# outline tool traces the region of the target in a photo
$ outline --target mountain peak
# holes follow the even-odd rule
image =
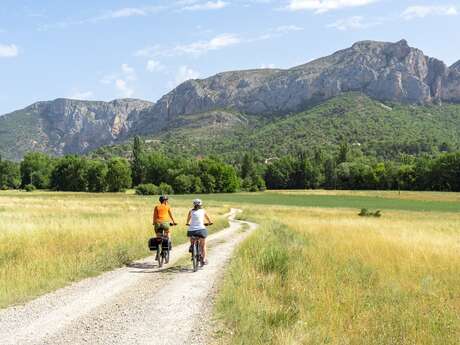
[[[102,145],[111,144],[138,134],[155,135],[187,118],[197,119],[204,113],[212,114],[207,118],[220,123],[239,116],[281,116],[302,111],[312,106],[348,92],[358,92],[376,100],[414,104],[436,104],[440,102],[460,102],[460,60],[449,68],[442,61],[426,56],[421,50],[409,46],[407,40],[403,39],[396,42],[360,41],[347,48],[330,55],[290,69],[258,69],[223,72],[205,79],[188,80],[171,91],[155,103],[134,99],[117,99],[110,102],[61,99],[47,102],[39,102],[23,110],[0,118],[0,128],[5,134],[8,124],[18,118],[16,125],[10,127],[20,131],[20,123],[31,123],[35,131],[28,131],[21,146],[48,152],[58,155],[71,152],[83,153]],[[3,141],[0,132],[0,148],[3,144],[15,147],[18,141],[14,136],[9,136],[8,142]],[[18,149],[18,156],[24,152]]]

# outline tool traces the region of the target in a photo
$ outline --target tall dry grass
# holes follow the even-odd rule
[[[23,302],[33,297],[89,276],[94,276],[104,271],[119,267],[137,258],[148,256],[147,239],[153,235],[151,220],[152,210],[157,198],[138,197],[133,195],[118,194],[52,193],[33,193],[1,192],[0,197],[0,307]],[[175,217],[180,224],[172,230],[173,244],[186,242],[186,231],[185,222],[190,200],[177,200],[173,197],[171,201]],[[214,230],[225,227],[227,222],[223,214],[229,209],[219,206],[210,206],[209,211],[217,220]]]
[[[224,324],[222,337],[217,339],[217,343],[238,344],[459,344],[460,334],[460,214],[385,211],[382,218],[360,218],[354,210],[272,207],[252,208],[245,216],[262,224],[261,228],[240,248],[224,283],[217,303],[217,314]]]

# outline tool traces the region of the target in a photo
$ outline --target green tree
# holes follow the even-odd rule
[[[107,181],[106,181],[108,170],[106,163],[98,160],[90,161],[87,172],[87,184],[89,192],[105,192],[107,189]]]
[[[41,189],[45,189],[50,187],[51,174],[53,170],[53,159],[43,153],[33,152],[25,155],[23,160],[20,165],[21,179],[21,185],[24,186],[29,184],[33,184],[36,188]]]
[[[447,191],[453,191],[457,192],[460,191],[460,151],[455,153],[449,153],[441,155],[433,164],[433,169],[432,174],[436,177],[436,181],[434,186],[432,186],[438,190]]]
[[[347,142],[342,142],[339,147],[339,150],[337,158],[337,165],[348,161],[349,160],[350,148]]]
[[[133,153],[133,159],[131,165],[133,184],[135,186],[144,183],[146,176],[146,159],[143,147],[143,144],[141,140],[138,136],[135,136],[134,139],[132,155]]]
[[[243,158],[241,169],[241,177],[242,179],[246,179],[247,177],[251,177],[255,175],[256,175],[256,171],[254,161],[253,155],[246,152]]]
[[[293,184],[291,180],[291,176],[293,175],[294,165],[292,157],[288,156],[278,159],[268,164],[265,174],[265,181],[269,189],[285,189],[292,188]]]
[[[87,191],[87,179],[88,161],[84,158],[74,155],[70,155],[59,159],[51,174],[51,187],[57,190],[64,191]]]
[[[106,177],[106,180],[108,191],[113,192],[120,192],[125,190],[131,187],[132,183],[131,176],[131,171],[130,166],[127,160],[123,158],[112,158],[108,163],[108,169]]]
[[[0,189],[15,189],[19,188],[20,184],[20,172],[19,165],[13,162],[6,160],[2,160],[0,155]]]

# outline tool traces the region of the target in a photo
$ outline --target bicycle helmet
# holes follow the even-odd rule
[[[193,201],[193,205],[196,206],[202,206],[203,204],[201,199],[194,199]]]
[[[159,198],[160,203],[162,203],[167,200],[168,200],[168,196],[166,195],[161,195]]]

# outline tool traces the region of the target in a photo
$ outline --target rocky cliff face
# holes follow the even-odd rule
[[[172,118],[178,115],[198,113],[220,108],[230,109],[251,114],[264,114],[296,112],[311,104],[320,102],[349,91],[360,91],[377,100],[423,104],[444,101],[453,102],[460,102],[460,63],[448,68],[442,61],[425,56],[422,51],[410,47],[405,40],[394,43],[367,41],[355,43],[351,48],[339,51],[329,56],[286,70],[253,70],[221,73],[204,80],[190,80],[184,83],[159,100],[151,110],[151,115],[165,119]]]
[[[283,115],[304,110],[310,106],[324,101],[346,92],[358,91],[378,100],[418,104],[449,102],[460,102],[460,61],[448,68],[441,60],[425,56],[423,52],[409,46],[405,39],[395,43],[364,41],[326,57],[289,69],[261,69],[220,73],[207,79],[186,81],[163,97],[155,104],[140,100],[128,99],[109,102],[94,102],[59,99],[49,102],[40,102],[22,110],[0,117],[0,152],[10,157],[20,158],[26,151],[37,150],[57,155],[68,153],[83,153],[104,145],[115,143],[137,134],[152,135],[167,129],[199,125],[223,128],[229,128],[253,115],[264,116]],[[207,116],[189,116],[194,114]]]
[[[1,152],[13,158],[20,158],[26,151],[35,150],[45,152],[55,155],[60,155],[70,153],[83,153],[101,146],[111,144],[128,134],[132,124],[136,122],[141,111],[152,106],[151,102],[133,99],[122,99],[109,102],[72,100],[68,99],[57,99],[53,101],[38,102],[26,108],[4,116],[0,118],[0,134]]]

